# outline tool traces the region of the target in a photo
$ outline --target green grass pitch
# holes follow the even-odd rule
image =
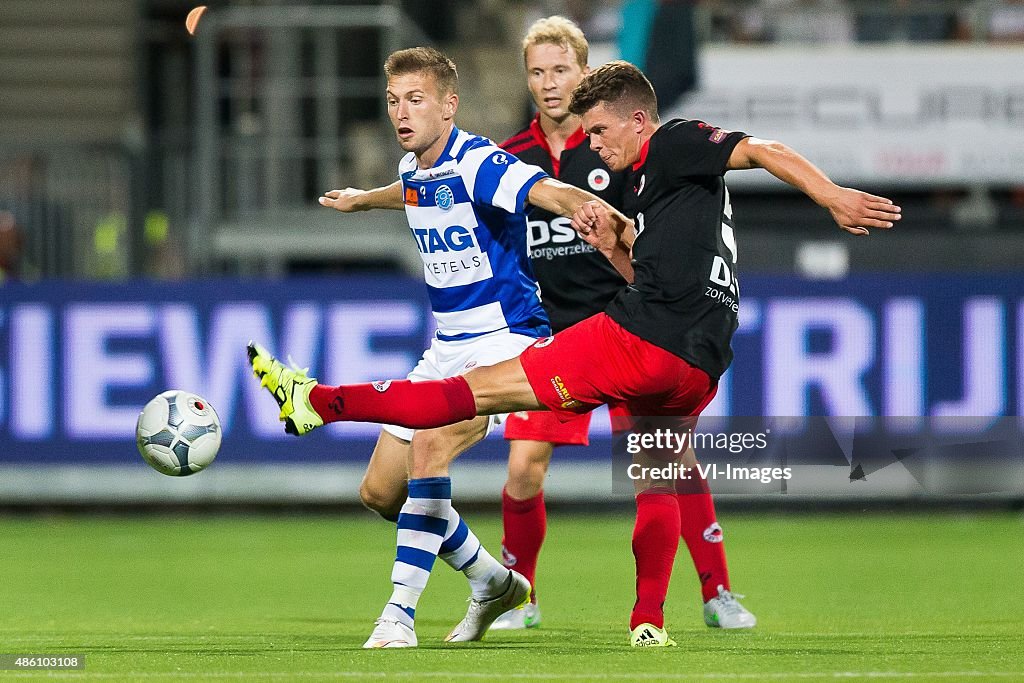
[[[463,579],[440,562],[418,609],[418,650],[364,651],[360,648],[390,591],[389,574],[394,545],[393,527],[367,513],[336,516],[230,517],[182,513],[118,518],[76,517],[0,518],[0,653],[85,654],[86,670],[56,674],[0,671],[2,681],[45,678],[112,681],[251,680],[481,680],[606,681],[910,679],[917,680],[1024,680],[1024,520],[1019,513],[964,513],[722,514],[734,586],[761,621],[753,632],[723,632],[703,626],[695,575],[682,545],[666,610],[668,629],[681,646],[661,651],[628,648],[626,622],[632,599],[631,515],[627,512],[597,516],[552,514],[538,582],[544,625],[530,632],[492,634],[482,643],[442,646],[443,635],[462,617],[468,592]],[[498,548],[500,519],[479,512],[466,518],[489,547]]]

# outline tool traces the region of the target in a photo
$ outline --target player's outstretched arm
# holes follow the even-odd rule
[[[736,145],[726,167],[731,170],[762,168],[781,180],[804,192],[818,204],[828,210],[839,227],[853,235],[869,235],[869,228],[891,228],[901,217],[901,208],[888,199],[837,185],[830,180],[827,175],[798,153],[782,143],[754,138],[745,138]]]
[[[631,221],[605,201],[587,191],[551,178],[544,178],[533,185],[528,196],[529,203],[559,215],[573,218],[573,226],[586,241],[602,252],[628,281],[633,282],[633,273],[629,254],[634,234]],[[602,217],[598,225],[598,210]]]
[[[403,190],[401,181],[396,181],[390,185],[369,190],[363,190],[349,187],[343,190],[334,190],[327,192],[319,199],[319,203],[323,206],[347,213],[377,209],[389,209],[398,210],[404,208]]]
[[[572,217],[581,206],[588,202],[598,202],[608,207],[609,211],[619,214],[616,210],[598,197],[585,190],[551,178],[543,178],[531,187],[527,199],[529,203],[556,214],[566,217]]]

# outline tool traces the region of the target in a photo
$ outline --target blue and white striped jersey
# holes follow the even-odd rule
[[[442,340],[464,340],[501,329],[531,336],[550,335],[549,321],[542,307],[527,248],[526,199],[531,186],[547,175],[537,166],[527,165],[495,145],[491,140],[454,128],[445,148],[433,167],[419,170],[414,153],[407,154],[400,163],[407,220],[422,257],[427,288],[437,326],[437,337]]]

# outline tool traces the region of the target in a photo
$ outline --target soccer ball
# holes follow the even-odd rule
[[[212,463],[220,447],[222,435],[219,418],[211,405],[201,397],[187,391],[171,390],[160,394],[147,403],[138,419],[136,430],[137,447],[144,460],[157,471],[170,476],[187,476],[200,471]]]

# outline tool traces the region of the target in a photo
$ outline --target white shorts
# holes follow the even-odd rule
[[[500,330],[480,336],[460,341],[443,341],[435,338],[413,370],[407,375],[407,379],[414,381],[439,380],[463,374],[476,367],[493,365],[518,356],[528,347],[536,342],[538,338]],[[382,425],[383,430],[400,439],[411,441],[416,430],[394,425]],[[487,435],[497,425],[503,422],[507,414],[489,416]]]

